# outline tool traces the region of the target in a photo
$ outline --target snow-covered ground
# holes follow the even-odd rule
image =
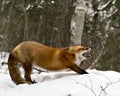
[[[36,80],[39,83],[29,85],[27,84],[16,85],[12,82],[7,69],[7,65],[0,65],[0,96],[120,96],[120,73],[113,71],[104,71],[92,70],[88,70],[86,71],[90,73],[88,74],[82,75],[78,75],[78,74],[72,71],[63,72],[65,71],[59,72],[52,72],[46,73],[48,72],[43,72],[40,74],[39,75],[36,71],[33,75],[32,73],[32,79]],[[8,55],[7,54],[5,59],[0,59],[0,62],[6,61],[8,57]]]

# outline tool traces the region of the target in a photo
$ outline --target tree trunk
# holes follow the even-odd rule
[[[84,26],[85,16],[86,10],[85,1],[83,0],[77,0],[75,11],[72,18],[71,23],[71,36],[70,45],[81,45],[82,35]]]

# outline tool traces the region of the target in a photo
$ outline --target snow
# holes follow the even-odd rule
[[[39,75],[36,71],[33,75],[32,73],[32,79],[37,81],[39,83],[29,85],[27,84],[23,84],[17,85],[13,83],[11,79],[8,71],[7,68],[7,65],[2,66],[0,64],[0,70],[6,70],[1,72],[0,73],[0,96],[120,96],[120,73],[113,71],[104,71],[92,70],[88,70],[86,71],[90,74],[80,75],[72,71],[52,72],[43,72],[40,74]],[[8,56],[8,55],[5,56],[7,56],[5,60],[7,60]],[[0,61],[4,61],[1,58]],[[5,71],[7,70],[7,72]]]

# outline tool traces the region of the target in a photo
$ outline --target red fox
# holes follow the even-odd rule
[[[11,52],[8,59],[8,67],[11,78],[12,79],[14,83],[18,84],[29,83],[27,84],[35,83],[35,82],[31,80],[31,76],[30,76],[32,71],[32,67],[35,65],[39,67],[43,68],[47,70],[55,71],[57,70],[68,69],[68,68],[78,73],[79,74],[87,74],[87,72],[79,67],[79,65],[82,61],[86,59],[87,58],[82,55],[90,50],[88,48],[81,46],[72,46],[64,48],[55,48],[49,47],[40,43],[32,41],[25,41],[27,42],[23,42],[16,46]],[[18,64],[19,62],[22,66],[25,72],[24,78],[22,78],[18,70]]]

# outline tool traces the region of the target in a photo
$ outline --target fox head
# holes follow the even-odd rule
[[[73,61],[73,62],[79,66],[80,65],[82,61],[86,60],[88,58],[87,54],[88,56],[91,50],[91,48],[82,46],[70,46],[72,47],[68,47],[67,50],[66,48],[68,55],[67,57]]]

